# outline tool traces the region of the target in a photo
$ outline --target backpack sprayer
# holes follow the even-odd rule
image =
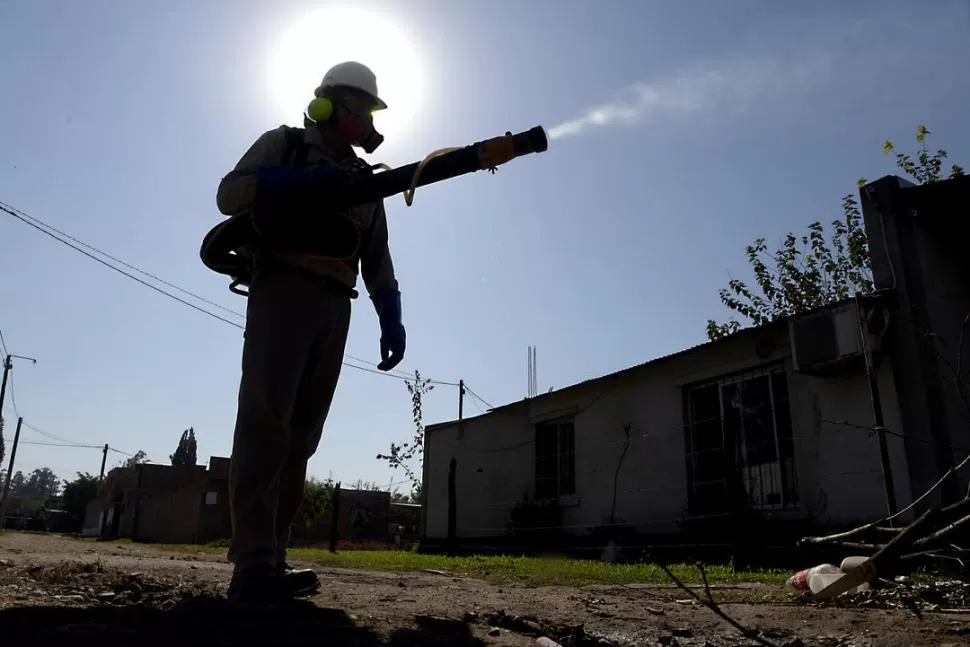
[[[300,217],[326,219],[329,212],[336,212],[383,199],[403,192],[406,204],[411,206],[416,188],[480,170],[494,171],[499,166],[526,154],[546,152],[549,140],[541,125],[531,129],[515,134],[511,132],[464,147],[442,149],[431,153],[421,161],[393,169],[383,164],[372,167],[384,169],[376,174],[328,169],[320,176],[328,181],[324,205],[317,205],[313,214]],[[265,219],[276,218],[284,221],[256,225],[259,214],[236,214],[212,228],[203,239],[200,254],[203,264],[211,270],[229,276],[232,280],[229,289],[236,294],[248,295],[237,286],[250,284],[252,273],[251,256],[245,251],[258,238],[257,230],[273,229],[279,231],[287,225],[281,214],[266,214]]]

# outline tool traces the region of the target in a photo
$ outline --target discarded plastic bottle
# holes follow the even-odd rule
[[[865,561],[866,557],[849,557],[842,561],[842,566],[838,567],[831,564],[822,564],[815,567],[797,572],[787,581],[786,585],[789,589],[801,592],[810,591],[813,595],[823,590]],[[849,590],[843,594],[853,594],[868,589],[868,585],[864,583]]]
[[[843,575],[842,570],[838,567],[831,564],[823,564],[815,567],[797,572],[786,583],[787,587],[796,591],[805,591],[810,590],[814,593],[823,588]],[[820,584],[824,581],[816,577],[816,585],[822,585],[816,590],[811,584],[812,576],[826,576],[825,584]]]
[[[827,587],[834,582],[845,576],[845,573],[838,567],[826,564],[811,569],[808,579],[808,587],[812,594],[816,594]]]

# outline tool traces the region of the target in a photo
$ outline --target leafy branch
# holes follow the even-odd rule
[[[424,444],[424,428],[422,414],[422,397],[434,389],[434,385],[426,378],[421,378],[419,371],[415,370],[415,381],[405,380],[407,388],[411,396],[414,431],[410,440],[401,444],[391,443],[388,454],[377,454],[376,459],[386,461],[393,470],[402,469],[410,482],[412,487],[412,498],[417,499],[420,495],[422,487],[422,468]],[[416,459],[419,465],[413,469],[411,464]]]
[[[803,236],[788,233],[774,253],[768,251],[766,239],[761,236],[745,248],[747,260],[753,271],[758,292],[739,279],[730,279],[727,287],[719,291],[720,300],[727,308],[746,320],[744,324],[733,317],[723,323],[707,320],[706,331],[709,341],[720,339],[741,330],[746,325],[759,326],[780,318],[815,309],[860,293],[865,294],[873,290],[869,249],[861,212],[854,196],[850,193],[842,197],[842,218],[831,222],[832,233],[828,240],[821,221],[812,222]],[[943,180],[943,164],[948,154],[945,148],[931,154],[926,148],[926,137],[931,133],[921,124],[916,131],[916,139],[921,148],[915,160],[908,154],[896,152],[894,144],[887,140],[882,147],[885,155],[895,152],[897,166],[920,185]],[[949,178],[962,176],[965,170],[957,164],[951,164]],[[859,187],[867,181],[863,178],[857,181]]]

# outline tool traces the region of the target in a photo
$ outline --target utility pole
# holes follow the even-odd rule
[[[466,390],[464,384],[464,379],[459,379],[459,401],[458,424],[458,434],[459,440],[464,439],[463,411],[464,397]]]
[[[12,367],[11,355],[8,354],[4,359],[2,383],[0,383],[0,418],[2,418],[2,413],[8,379],[8,374]]]
[[[466,392],[463,379],[459,380],[459,421],[463,420],[463,410],[464,396]]]
[[[13,471],[14,463],[18,446],[20,433],[23,421],[23,417],[20,417],[17,424],[9,462],[2,495],[2,499],[0,499],[0,530],[4,527],[5,522],[6,506],[9,490],[10,483]]]
[[[2,383],[0,381],[0,417],[2,417],[6,389],[9,373],[13,369],[12,359],[24,359],[36,364],[37,360],[33,358],[10,354],[9,354],[4,358]]]
[[[100,471],[99,481],[104,479],[104,475],[105,469],[107,456],[109,445],[105,443],[103,450],[103,454]]]

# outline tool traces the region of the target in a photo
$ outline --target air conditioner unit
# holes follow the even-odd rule
[[[796,372],[816,375],[837,373],[851,365],[859,364],[864,361],[862,344],[860,336],[858,308],[855,302],[849,302],[841,305],[794,317],[789,322],[789,334],[794,368]],[[879,338],[867,334],[866,343],[870,351],[878,350]]]

